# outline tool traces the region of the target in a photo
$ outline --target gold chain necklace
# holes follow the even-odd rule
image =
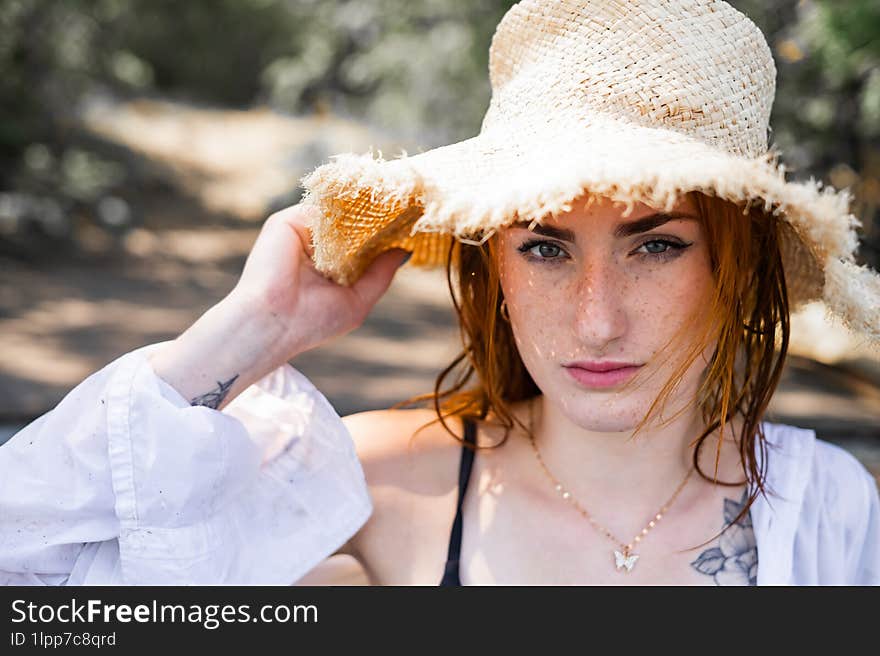
[[[629,543],[625,544],[613,535],[609,530],[597,523],[594,519],[573,497],[550,472],[539,452],[533,436],[533,405],[531,401],[529,405],[530,425],[529,439],[539,463],[546,474],[564,500],[568,501],[600,532],[621,548],[614,550],[615,565],[617,570],[627,572],[631,571],[640,556],[632,552],[635,547],[662,518],[687,483],[695,468],[691,467],[683,480],[670,498],[661,508],[648,523]]]

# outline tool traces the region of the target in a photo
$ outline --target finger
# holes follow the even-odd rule
[[[368,307],[372,306],[388,288],[395,273],[400,266],[407,258],[409,253],[402,249],[392,249],[377,256],[360,277],[351,287]]]
[[[314,250],[312,226],[320,217],[320,212],[315,206],[298,204],[280,210],[269,217],[266,224],[270,222],[283,224],[286,228],[294,230],[298,235],[309,258],[314,258]]]

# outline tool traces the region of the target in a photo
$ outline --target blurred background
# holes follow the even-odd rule
[[[405,151],[411,154],[476,135],[489,101],[488,48],[495,26],[513,2],[487,0],[0,0],[0,442],[52,407],[78,382],[120,355],[144,344],[174,338],[232,288],[262,222],[272,211],[300,200],[299,178],[334,153],[380,150],[387,159]],[[855,213],[863,220],[860,261],[880,269],[880,4],[875,0],[730,0],[763,29],[779,67],[771,136],[791,179],[817,178],[855,193]],[[457,352],[457,331],[442,272],[403,269],[362,329],[293,361],[343,414],[386,406],[432,388],[434,377]],[[843,445],[880,476],[880,356],[826,317],[818,303],[794,317],[791,354],[768,419],[815,428],[819,436]],[[341,568],[338,581],[351,582],[351,569]]]

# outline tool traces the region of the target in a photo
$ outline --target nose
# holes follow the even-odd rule
[[[627,284],[612,263],[599,261],[595,258],[587,264],[575,291],[576,312],[575,317],[577,334],[585,348],[595,355],[603,354],[615,340],[623,336],[627,329],[627,318],[623,295]]]

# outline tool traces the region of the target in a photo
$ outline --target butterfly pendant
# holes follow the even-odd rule
[[[631,571],[639,557],[637,554],[627,555],[616,550],[614,552],[616,568],[619,571],[625,568],[627,572]]]

